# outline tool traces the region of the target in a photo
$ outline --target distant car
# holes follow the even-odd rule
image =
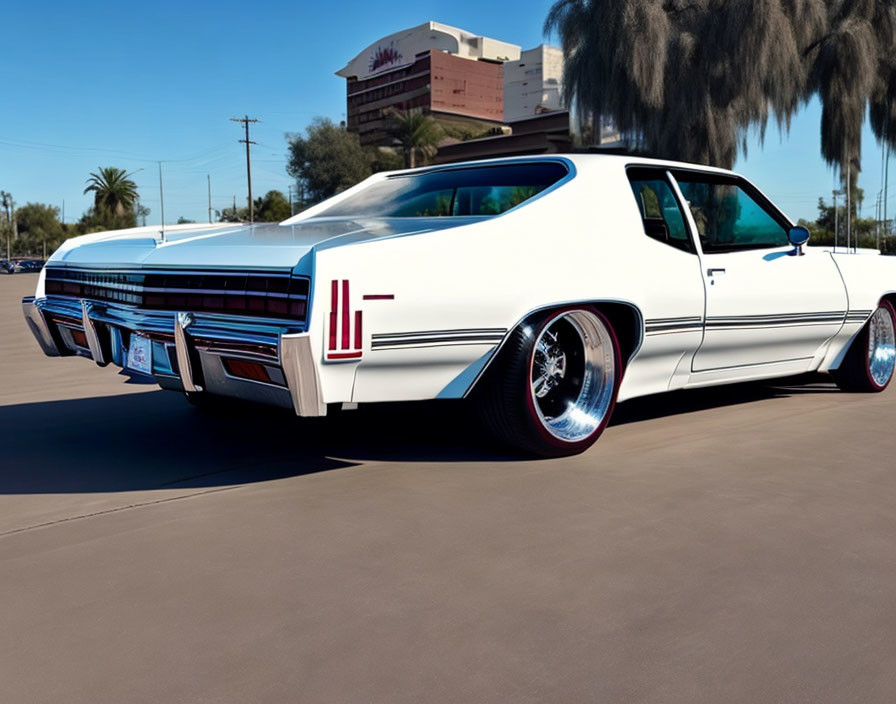
[[[835,253],[805,245],[810,233],[794,224],[748,181],[729,171],[681,163],[610,155],[574,155],[502,159],[380,174],[278,225],[190,225],[99,233],[69,240],[49,259],[34,296],[23,300],[25,314],[46,355],[77,354],[153,376],[163,388],[181,391],[198,404],[226,396],[290,407],[300,416],[323,416],[330,404],[466,398],[505,442],[545,456],[579,453],[591,445],[606,427],[616,401],[672,390],[819,371],[831,372],[843,390],[880,392],[890,383],[896,361],[896,258]]]
[[[38,272],[44,267],[44,260],[35,259],[15,258],[5,262],[6,273],[31,273]]]

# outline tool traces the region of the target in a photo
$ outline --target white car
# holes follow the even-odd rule
[[[280,224],[149,227],[83,236],[66,242],[47,262],[34,296],[22,301],[26,318],[46,355],[80,355],[153,376],[163,388],[181,391],[197,404],[228,396],[292,408],[300,416],[325,416],[328,405],[431,399],[469,399],[504,442],[543,456],[578,453],[592,444],[606,427],[616,401],[672,390],[819,371],[832,373],[841,388],[853,391],[882,391],[893,376],[896,259],[804,247],[809,232],[796,226],[749,182],[729,171],[681,163],[610,155],[569,155],[494,160],[380,174]]]

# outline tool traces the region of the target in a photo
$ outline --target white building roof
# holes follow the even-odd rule
[[[336,74],[345,78],[356,78],[360,80],[413,63],[419,55],[433,49],[472,59],[486,59],[498,61],[514,61],[520,58],[521,46],[470,33],[463,30],[436,22],[427,22],[420,25],[391,34],[369,45]]]

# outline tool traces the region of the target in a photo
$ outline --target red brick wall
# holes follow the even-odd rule
[[[430,53],[431,65],[431,109],[438,112],[459,114],[476,118],[500,122],[503,118],[503,65],[499,64],[463,58],[435,51]]]

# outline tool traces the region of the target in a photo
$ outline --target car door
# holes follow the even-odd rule
[[[790,362],[807,368],[820,347],[840,329],[848,307],[845,287],[830,254],[821,249],[805,248],[803,256],[796,256],[786,237],[791,223],[748,182],[736,177],[689,170],[672,172],[684,199],[688,203],[691,225],[697,231],[706,295],[706,303],[703,341],[693,359],[692,371],[697,372]]]

